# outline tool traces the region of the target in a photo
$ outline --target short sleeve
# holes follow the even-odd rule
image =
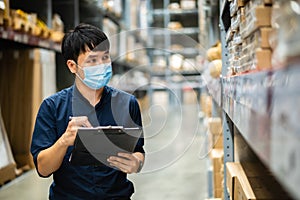
[[[135,124],[141,127],[143,127],[142,125],[142,121],[140,109],[139,105],[135,97],[133,95],[130,100],[129,108],[130,112],[130,115]],[[134,151],[137,152],[145,153],[144,148],[143,150],[144,142],[144,134],[142,134],[138,141]]]
[[[55,109],[54,102],[49,99],[45,99],[42,103],[40,107],[36,118],[35,125],[32,137],[31,148],[31,153],[33,157],[33,160],[37,170],[38,172],[37,165],[37,159],[38,155],[42,150],[46,149],[51,146],[55,143],[57,139],[56,126],[56,122]]]

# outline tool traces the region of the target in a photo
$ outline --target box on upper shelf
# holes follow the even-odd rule
[[[256,30],[260,27],[270,27],[271,25],[271,7],[261,6],[262,5],[250,7],[250,1],[245,7],[245,20],[240,23],[240,27],[239,28],[241,35],[243,39],[250,35],[250,34]]]
[[[194,0],[181,0],[180,3],[180,7],[183,9],[195,9],[196,7],[196,1]]]
[[[267,49],[264,49],[258,48],[255,53],[256,57],[256,69],[259,70],[271,69],[272,67],[272,54],[271,50]]]
[[[272,51],[269,49],[256,48],[255,50],[250,51],[246,54],[239,58],[239,64],[234,66],[233,65],[235,73],[241,73],[256,70],[260,70],[271,69],[272,67],[271,59],[272,57]]]
[[[231,17],[235,15],[240,7],[243,7],[245,4],[243,0],[233,0],[230,4],[230,15]]]
[[[250,43],[253,43],[255,47],[268,48],[270,48],[270,34],[272,33],[273,29],[270,27],[263,27],[261,28],[260,28],[251,35],[247,38],[250,38],[245,40],[248,41],[248,45]]]

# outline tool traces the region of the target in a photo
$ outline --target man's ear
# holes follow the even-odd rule
[[[68,67],[71,72],[72,73],[76,73],[77,71],[77,67],[75,61],[71,60],[67,60],[67,63],[66,63]]]

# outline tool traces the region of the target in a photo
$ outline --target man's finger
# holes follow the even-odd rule
[[[133,158],[134,158],[132,154],[128,153],[123,153],[121,152],[117,154],[119,157],[128,158],[126,159],[133,160]]]
[[[125,158],[118,157],[114,156],[111,156],[108,160],[108,162],[118,162],[126,165],[130,165],[131,160],[129,160]]]
[[[129,166],[121,163],[120,162],[112,161],[114,162],[110,162],[110,165],[113,167],[115,167],[119,169],[125,173],[129,173]]]
[[[76,117],[72,117],[72,118],[71,122],[78,126],[91,127],[92,127],[86,116],[80,116]]]

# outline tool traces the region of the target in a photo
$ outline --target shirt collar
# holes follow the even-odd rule
[[[104,105],[108,100],[109,102],[109,98],[107,98],[111,92],[111,88],[108,86],[104,86],[101,98],[99,102],[95,105],[95,108],[99,108],[97,107]],[[74,98],[79,98],[79,100],[83,103],[90,105],[91,105],[87,99],[83,96],[77,87],[75,83],[74,82],[73,89],[73,98],[76,97]]]

